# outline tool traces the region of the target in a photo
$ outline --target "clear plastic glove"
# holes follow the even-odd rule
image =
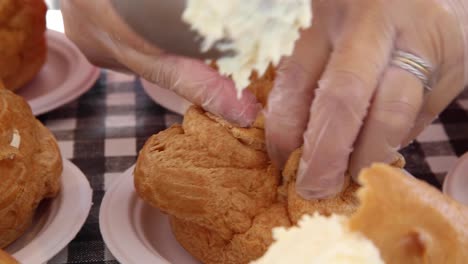
[[[142,0],[135,1],[125,0],[101,0],[97,1],[69,0],[62,0],[61,6],[66,34],[80,49],[91,62],[99,66],[121,71],[133,72],[163,88],[169,89],[195,104],[202,106],[206,110],[223,117],[242,126],[246,126],[252,123],[261,107],[251,93],[245,90],[242,97],[238,101],[233,82],[227,78],[223,77],[203,62],[199,60],[182,56],[200,57],[199,46],[193,41],[194,35],[181,20],[182,5],[184,1]],[[167,48],[178,54],[171,54],[167,52]],[[208,57],[214,53],[206,53]]]
[[[298,171],[296,186],[299,193],[306,199],[332,196],[342,189],[347,168],[354,178],[360,170],[374,162],[392,163],[399,158],[398,150],[413,140],[459,93],[466,83],[467,43],[466,38],[468,22],[466,0],[398,0],[386,1],[364,0],[329,0],[314,2],[313,8],[314,18],[312,27],[303,32],[292,56],[282,62],[276,83],[270,95],[265,120],[268,151],[276,163],[282,166],[290,153],[303,144],[303,154]],[[410,52],[422,58],[433,66],[430,85],[432,90],[426,93],[422,82],[415,75],[391,64],[392,55],[395,50]]]

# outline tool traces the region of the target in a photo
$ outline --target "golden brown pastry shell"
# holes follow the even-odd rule
[[[374,242],[379,249],[384,261],[389,264],[444,263],[466,263],[468,259],[468,207],[455,201],[427,183],[406,174],[401,170],[382,164],[375,164],[369,168],[362,171],[359,178],[363,186],[358,192],[360,203],[358,210],[351,216],[350,225],[351,229],[359,231]]]
[[[271,163],[267,155],[263,130],[259,128],[239,128],[196,107],[191,107],[185,115],[182,126],[176,125],[151,137],[140,152],[135,170],[135,187],[140,197],[153,206],[170,215],[172,229],[178,241],[193,255],[204,263],[246,263],[262,256],[272,241],[271,231],[272,227],[294,225],[301,214],[318,211],[325,214],[337,212],[349,214],[356,210],[358,203],[354,195],[357,188],[354,183],[343,193],[329,199],[317,201],[305,201],[294,192],[295,171],[300,158],[300,150],[294,153],[285,168],[281,179],[279,171]]]
[[[0,86],[0,248],[5,247],[24,233],[31,223],[36,208],[41,200],[56,196],[60,188],[60,177],[62,170],[62,159],[55,139],[48,129],[43,126],[32,114],[30,107],[22,98],[5,89]],[[12,138],[16,130],[20,137],[19,149],[11,145]]]
[[[3,80],[5,87],[10,90],[17,90],[33,79],[37,74],[45,63],[47,54],[47,49],[45,33],[46,27],[46,15],[47,7],[43,0],[2,0],[0,3],[0,80]]]

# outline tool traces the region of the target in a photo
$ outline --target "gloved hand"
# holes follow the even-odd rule
[[[276,163],[282,166],[291,152],[299,146],[304,147],[296,184],[297,191],[306,199],[327,197],[335,194],[342,189],[347,167],[353,178],[357,176],[360,169],[374,162],[392,163],[399,158],[398,150],[410,142],[456,97],[466,84],[468,55],[467,43],[468,5],[467,0],[400,0],[386,1],[364,0],[351,1],[343,0],[313,1],[314,18],[312,27],[302,33],[292,56],[282,62],[276,83],[270,95],[265,120],[268,152]],[[430,91],[424,88],[423,83],[415,74],[392,63],[395,50],[408,51],[432,65],[432,71],[428,71]]]
[[[168,53],[158,45],[171,48],[171,50],[185,55],[196,56],[200,45],[186,45],[185,41],[192,40],[194,36],[190,34],[188,29],[184,32],[184,25],[181,21],[180,1],[161,1],[149,0],[145,1],[113,0],[86,1],[78,0],[62,0],[61,6],[66,34],[80,49],[91,62],[99,66],[121,71],[128,71],[133,72],[163,88],[170,89],[191,102],[242,126],[246,126],[252,123],[261,107],[251,93],[245,90],[239,101],[232,81],[220,75],[203,62],[195,59]],[[165,4],[168,8],[154,8],[153,3]],[[179,13],[171,16],[170,12]],[[180,30],[175,32],[171,30]]]

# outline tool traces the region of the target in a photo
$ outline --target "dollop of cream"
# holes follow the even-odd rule
[[[287,228],[280,227],[273,229],[273,236],[275,240],[263,257],[255,261],[250,264],[282,264],[286,263],[303,264],[378,264],[384,263],[376,246],[368,239],[360,233],[351,231],[348,226],[348,217],[337,215],[333,215],[326,217],[317,213],[312,216],[306,215],[299,221],[297,226],[286,229]]]
[[[271,62],[276,67],[282,56],[288,56],[292,54],[295,41],[299,38],[301,29],[311,26],[312,16],[311,0],[250,0],[246,1],[238,0],[187,0],[186,8],[181,18],[191,25],[192,29],[197,31],[204,39],[201,50],[206,51],[213,47],[223,51],[234,51],[235,55],[220,58],[217,62],[220,73],[226,76],[231,76],[235,84],[239,97],[243,89],[248,86],[251,73],[255,70],[258,74],[263,74]]]
[[[15,148],[19,149],[21,141],[21,137],[19,131],[17,129],[13,129],[12,139],[10,143],[10,147],[11,146]]]

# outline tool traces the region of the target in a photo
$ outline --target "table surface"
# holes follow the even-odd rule
[[[119,175],[135,163],[138,151],[149,136],[168,127],[172,124],[182,122],[182,117],[161,107],[145,94],[138,77],[103,70],[96,84],[86,93],[76,100],[53,111],[38,117],[56,136],[64,158],[68,159],[80,168],[87,177],[94,191],[93,206],[84,226],[72,242],[48,263],[118,263],[104,244],[99,228],[99,211],[101,202],[106,190]],[[468,150],[468,91],[465,91],[422,133],[414,143],[402,150],[407,162],[406,168],[411,174],[428,182],[439,188],[448,169],[453,165],[457,158]]]

